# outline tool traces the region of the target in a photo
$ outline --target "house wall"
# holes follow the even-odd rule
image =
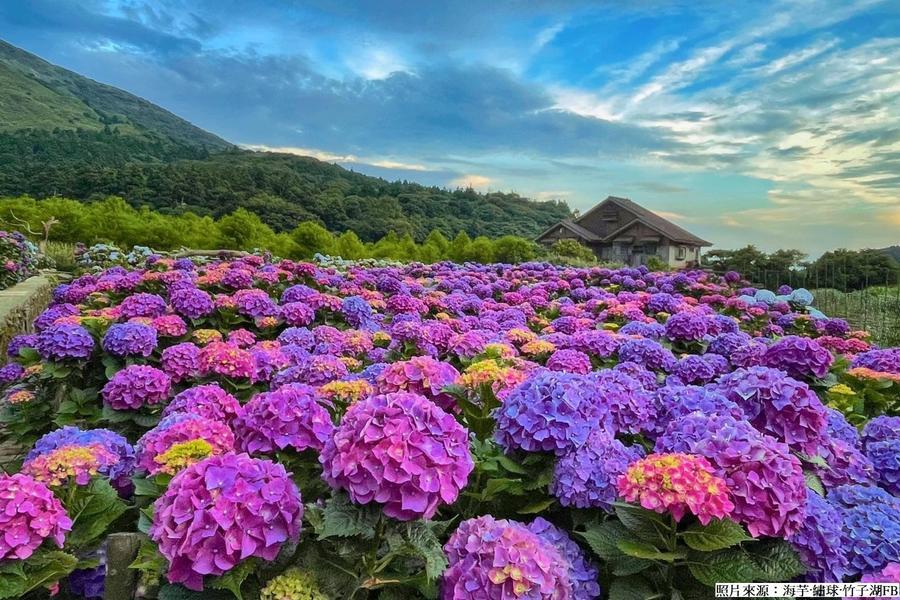
[[[561,239],[575,239],[581,242],[584,242],[572,233],[571,231],[560,225],[558,226],[548,233],[541,237],[540,243],[546,245],[551,245],[555,242]]]
[[[599,236],[604,237],[623,226],[635,218],[631,212],[625,210],[614,203],[610,202],[609,203],[590,214],[586,214],[584,218],[579,220],[578,224],[593,232]]]
[[[676,268],[683,268],[693,264],[698,264],[700,248],[695,246],[689,246],[673,242],[668,248],[668,252],[665,259],[670,266]],[[680,247],[684,249],[683,258],[679,258],[678,251]]]

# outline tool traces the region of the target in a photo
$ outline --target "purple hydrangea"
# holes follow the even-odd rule
[[[883,415],[874,418],[865,425],[861,439],[863,447],[867,447],[870,443],[875,443],[887,440],[900,438],[900,416],[889,416]]]
[[[691,311],[686,311],[671,315],[665,322],[666,337],[670,340],[674,341],[693,342],[702,340],[708,333],[710,323],[710,319],[708,314]]]
[[[752,341],[752,337],[743,332],[729,332],[720,334],[713,338],[710,343],[708,349],[709,353],[717,354],[723,356],[727,359],[739,348],[746,345]]]
[[[871,369],[875,371],[900,374],[900,347],[871,350],[857,354],[853,359],[851,367],[855,368],[861,367]]]
[[[160,296],[156,294],[144,293],[138,293],[127,297],[120,303],[118,307],[123,317],[127,318],[144,317],[157,317],[165,314],[167,307],[165,300]]]
[[[57,304],[50,307],[41,313],[33,322],[34,328],[39,332],[53,325],[55,321],[61,318],[66,317],[76,316],[80,314],[79,308],[74,304],[65,303],[63,304]]]
[[[562,506],[581,508],[599,508],[609,511],[617,496],[616,485],[619,476],[625,473],[630,463],[642,457],[643,453],[641,446],[627,447],[603,429],[598,429],[591,433],[584,445],[572,449],[558,459],[549,491],[559,500]]]
[[[359,296],[347,296],[342,300],[341,309],[341,314],[349,325],[356,328],[365,329],[370,329],[376,324],[372,308],[368,302],[363,298]]]
[[[848,560],[843,547],[843,516],[835,507],[813,491],[807,489],[807,500],[804,520],[799,530],[789,537],[788,541],[799,554],[806,568],[805,580],[811,582],[839,582],[843,580],[847,566]]]
[[[861,451],[856,445],[852,445],[843,440],[829,435],[824,435],[817,456],[824,460],[827,465],[813,465],[813,470],[827,489],[849,484],[875,485],[875,470],[873,464]]]
[[[849,485],[836,488],[829,493],[827,500],[836,507],[843,517],[843,545],[848,561],[848,575],[873,573],[880,570],[891,563],[900,562],[900,499],[877,487],[857,485]]]
[[[735,349],[730,355],[729,360],[734,367],[739,368],[745,368],[762,365],[764,362],[768,347],[764,342],[754,340],[746,344]]]
[[[729,371],[730,367],[727,360],[722,356],[715,354],[708,354],[706,355],[688,355],[680,359],[673,370],[673,375],[681,382],[685,384],[704,384],[710,382],[720,375]]]
[[[281,313],[284,320],[287,324],[294,326],[307,326],[315,320],[315,309],[308,305],[302,302],[292,302],[283,305],[281,309]]]
[[[372,396],[353,404],[344,416],[332,439],[328,440],[320,456],[325,481],[334,488],[345,489],[353,501],[360,504],[381,503],[385,515],[401,520],[433,517],[439,505],[454,503],[475,465],[469,450],[468,433],[453,417],[422,396],[409,393],[394,393]]]
[[[282,465],[241,454],[230,453],[208,458],[188,467],[175,475],[162,497],[155,502],[149,537],[158,545],[160,553],[169,561],[168,580],[172,583],[179,583],[192,590],[202,591],[204,575],[220,576],[248,557],[258,557],[266,561],[274,560],[283,544],[297,538],[300,532],[303,507],[299,491]]]
[[[171,380],[166,373],[154,367],[143,365],[131,365],[117,372],[102,389],[102,396],[105,403],[110,407],[117,410],[135,410],[145,406],[150,406],[162,403],[169,398],[171,387]]]
[[[616,353],[626,338],[611,333],[607,331],[593,329],[595,330],[579,331],[572,336],[570,341],[572,348],[580,350],[592,356],[600,358],[607,358]]]
[[[237,399],[217,384],[213,383],[188,388],[176,395],[163,411],[163,417],[179,412],[194,414],[206,418],[221,421],[231,426],[236,418],[240,415],[243,409]]]
[[[183,342],[169,347],[164,350],[161,355],[161,367],[171,378],[175,382],[177,382],[196,377],[200,371],[200,347],[190,342]]]
[[[553,352],[548,359],[546,363],[547,368],[554,371],[582,374],[587,374],[592,370],[592,366],[590,358],[586,353],[573,349],[561,349]]]
[[[194,287],[184,287],[172,292],[170,296],[170,300],[173,310],[180,315],[189,319],[199,319],[212,313],[215,309],[215,304],[210,294]]]
[[[29,462],[41,455],[47,454],[61,447],[73,445],[80,445],[84,446],[99,444],[110,453],[115,456],[118,460],[100,466],[99,473],[109,478],[113,486],[122,491],[130,489],[131,483],[130,479],[134,471],[136,463],[136,455],[134,447],[121,435],[110,430],[100,428],[96,429],[84,430],[71,426],[67,426],[50,432],[39,438],[26,456],[25,462]]]
[[[721,415],[710,415],[694,412],[677,421],[673,421],[656,443],[656,452],[680,452],[704,456],[716,467],[718,475],[725,479],[735,507],[732,517],[747,525],[752,536],[787,537],[800,529],[804,515],[806,483],[801,464],[786,445],[754,429],[748,422]]]
[[[334,426],[329,412],[318,402],[316,389],[302,384],[288,384],[274,391],[258,394],[246,404],[235,422],[235,432],[239,449],[250,454],[270,453],[288,448],[300,452],[310,449],[321,451],[334,432]]]
[[[596,401],[602,407],[601,422],[607,430],[618,434],[625,433],[637,434],[647,430],[652,424],[654,413],[653,395],[647,392],[637,379],[618,369],[606,369],[592,374],[591,379],[595,385],[591,390],[596,396]]]
[[[61,503],[45,485],[24,474],[19,473],[14,475],[0,474],[0,530],[4,531],[0,539],[0,561],[9,559],[26,560],[47,539],[52,540],[58,547],[62,548],[66,533],[71,531],[72,523]]]
[[[164,460],[165,453],[177,444],[199,440],[205,441],[209,446],[210,455],[222,454],[234,450],[234,436],[228,425],[223,422],[188,413],[174,413],[163,418],[158,425],[145,433],[136,444],[138,467],[151,475],[162,472],[174,474]]]
[[[810,455],[816,454],[827,425],[827,410],[816,394],[804,383],[787,376],[779,370],[765,367],[752,367],[748,369],[739,369],[720,378],[716,388],[730,400],[742,408],[749,422],[762,432],[767,433],[784,442],[794,449]]]
[[[114,324],[110,326],[103,338],[102,343],[103,350],[114,356],[121,357],[140,356],[149,357],[157,347],[157,332],[153,327],[135,322],[128,323]]]
[[[59,361],[70,359],[80,360],[89,358],[94,350],[95,342],[89,331],[80,325],[68,324],[56,324],[48,327],[40,332],[37,339],[36,348],[41,357],[46,360]]]
[[[649,339],[632,339],[623,343],[619,350],[619,359],[623,362],[633,362],[639,364],[652,371],[664,371],[669,372],[677,365],[677,360],[672,352],[657,342]]]
[[[858,430],[848,422],[844,414],[837,410],[829,407],[827,410],[827,430],[830,437],[839,439],[854,447],[859,447],[861,442]]]
[[[19,381],[24,376],[25,370],[23,366],[17,363],[10,363],[0,368],[0,386],[4,386]]]
[[[569,566],[568,574],[572,589],[571,600],[592,600],[601,596],[601,588],[597,582],[598,572],[596,566],[587,560],[581,547],[564,531],[543,518],[539,517],[526,526],[528,530],[537,535],[543,540],[552,544],[567,562]]]
[[[20,350],[23,348],[37,348],[38,336],[35,334],[21,334],[13,337],[9,342],[7,346],[7,356],[18,359]]]
[[[663,433],[670,423],[677,421],[695,411],[710,415],[723,415],[730,416],[737,420],[744,420],[744,412],[739,406],[714,389],[695,386],[688,386],[668,384],[655,392],[656,416],[651,432],[658,435]]]
[[[873,464],[878,483],[892,494],[900,496],[900,417],[880,416],[867,423],[863,431],[862,444],[866,456]]]
[[[279,308],[266,291],[258,289],[242,289],[235,292],[232,299],[238,312],[246,316],[253,318],[265,317],[277,315]]]
[[[830,352],[813,339],[799,336],[785,336],[767,348],[764,358],[764,365],[783,370],[793,377],[801,378],[823,378],[828,372],[833,362],[834,358]]]
[[[483,516],[462,522],[443,548],[450,565],[443,575],[441,585],[441,600],[508,600],[527,597],[522,594],[527,590],[529,600],[560,600],[573,597],[572,583],[569,578],[570,565],[554,545],[515,521],[497,520],[490,516]]]
[[[510,393],[502,406],[495,411],[494,416],[496,423],[495,440],[508,451],[518,449],[530,452],[552,452],[559,455],[584,443],[591,431],[597,427],[605,411],[601,405],[596,383],[590,376],[554,372],[546,369],[539,369]]]
[[[274,389],[290,383],[300,383],[317,386],[348,376],[349,371],[345,363],[335,356],[327,355],[310,355],[297,365],[283,370],[275,374],[272,379],[272,388]]]

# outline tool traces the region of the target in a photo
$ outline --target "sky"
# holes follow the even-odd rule
[[[5,0],[0,3],[0,38],[74,71],[137,94],[236,144],[315,156],[369,174],[436,185],[516,192],[537,199],[560,199],[582,212],[608,195],[626,196],[726,249],[753,243],[764,249],[799,248],[814,256],[833,247],[881,247],[900,243],[900,4],[897,0],[749,2],[502,0],[409,1],[261,0]]]

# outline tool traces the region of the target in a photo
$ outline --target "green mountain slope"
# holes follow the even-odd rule
[[[147,206],[169,213],[191,211],[201,215],[221,216],[241,207],[254,212],[277,231],[291,230],[302,220],[317,220],[333,231],[353,230],[365,241],[374,241],[392,230],[422,240],[434,228],[451,237],[460,231],[493,237],[509,234],[533,237],[557,221],[572,215],[568,207],[562,202],[535,202],[511,193],[480,194],[471,190],[451,190],[371,177],[308,157],[245,151],[136,96],[52,65],[33,55],[0,41],[0,196],[28,195],[38,198],[56,195],[87,201],[113,195],[121,196],[134,206]]]

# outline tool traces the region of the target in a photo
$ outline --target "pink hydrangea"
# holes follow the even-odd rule
[[[204,376],[219,375],[237,379],[250,379],[254,373],[254,359],[250,352],[232,343],[224,342],[212,342],[202,348],[199,358],[200,371]]]
[[[136,444],[138,467],[151,475],[162,473],[174,474],[165,459],[165,455],[174,445],[201,439],[208,444],[208,455],[223,454],[234,449],[234,436],[228,425],[223,422],[187,413],[175,413],[166,417],[155,427],[143,435]]]
[[[424,396],[434,402],[443,409],[451,412],[456,410],[456,404],[453,397],[442,391],[444,387],[455,383],[460,374],[452,365],[426,356],[415,356],[408,360],[395,362],[391,364],[379,375],[377,385],[380,393],[403,392],[410,392]]]
[[[20,473],[12,475],[0,474],[0,529],[3,533],[0,537],[0,561],[10,559],[23,560],[29,558],[45,539],[50,539],[61,549],[67,532],[71,531],[72,523],[61,503],[45,485],[25,474]]]

